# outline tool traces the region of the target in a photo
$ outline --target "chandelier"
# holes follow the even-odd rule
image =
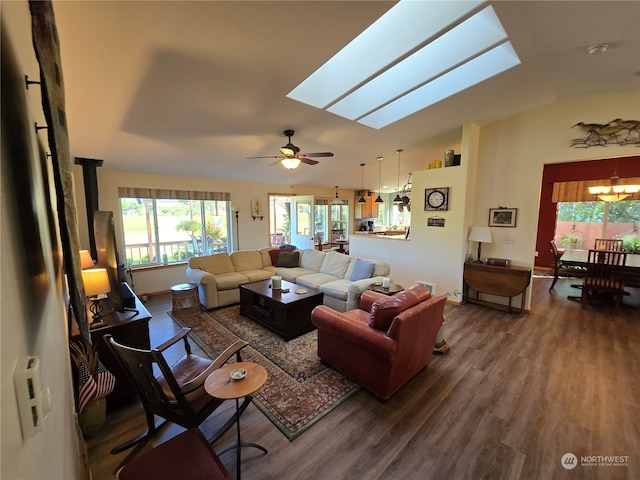
[[[596,195],[601,200],[607,202],[615,202],[626,199],[628,197],[632,194],[640,191],[640,185],[626,185],[618,184],[619,178],[614,170],[614,174],[610,179],[610,185],[601,185],[588,187],[589,194]]]

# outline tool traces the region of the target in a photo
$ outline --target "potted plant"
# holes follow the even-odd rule
[[[443,320],[441,325],[438,331],[434,347],[434,353],[446,353],[450,349],[450,345],[448,341],[444,337],[444,325],[446,321],[446,318],[443,314]],[[460,293],[457,289],[452,292],[446,292],[445,294],[448,298],[452,295],[457,297]]]

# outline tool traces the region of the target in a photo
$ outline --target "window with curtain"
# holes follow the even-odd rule
[[[126,264],[133,266],[150,265],[183,261],[193,256],[231,251],[230,194],[219,192],[203,192],[176,190],[145,189],[120,187],[118,191],[123,229]]]
[[[640,253],[640,233],[637,228],[640,221],[640,194],[632,194],[623,200],[615,202],[608,202],[600,201],[588,192],[588,187],[600,184],[608,184],[608,180],[590,181],[554,182],[553,187],[552,201],[557,203],[557,213],[555,235],[554,239],[558,246],[567,249],[589,249],[594,248],[596,238],[602,238],[623,239],[623,248],[628,252],[635,254]],[[625,179],[625,183],[637,183],[640,178]]]

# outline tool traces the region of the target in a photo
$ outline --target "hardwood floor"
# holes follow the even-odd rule
[[[631,289],[619,314],[610,305],[582,306],[566,298],[579,292],[570,286],[576,279],[560,279],[552,292],[547,292],[552,279],[538,271],[533,281],[532,312],[521,317],[475,305],[447,306],[446,337],[453,347],[446,355],[434,356],[433,362],[386,402],[382,402],[363,389],[294,441],[290,443],[255,406],[251,405],[241,419],[243,440],[258,442],[270,451],[267,455],[255,449],[243,449],[242,472],[244,479],[513,479],[639,479],[640,471],[640,289]],[[144,418],[139,404],[135,401],[109,413],[106,428],[88,441],[91,468],[95,479],[113,478],[116,467],[130,454],[109,455],[110,448],[144,430]],[[165,313],[172,308],[169,296],[152,297],[146,305],[153,316],[151,323],[152,345],[169,338],[175,325]],[[208,435],[233,412],[233,402],[228,402],[200,428]],[[604,459],[590,458],[595,466],[581,466],[582,456],[627,456],[625,467],[597,464]],[[180,432],[182,428],[169,424],[153,442],[159,443]],[[578,465],[572,470],[564,469],[560,459],[566,452],[576,454]],[[212,446],[217,453],[235,440],[233,429]],[[220,457],[231,474],[235,476],[235,453],[229,452]],[[151,441],[142,451],[153,448]]]

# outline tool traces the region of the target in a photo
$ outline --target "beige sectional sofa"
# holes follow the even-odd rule
[[[343,312],[358,308],[361,294],[373,283],[381,282],[383,276],[388,276],[391,268],[387,262],[358,258],[330,251],[323,252],[311,249],[288,252],[271,248],[259,249],[261,250],[239,251],[190,258],[186,274],[190,281],[197,284],[201,304],[208,310],[240,302],[239,286],[243,284],[268,279],[273,275],[281,275],[283,279],[308,288],[317,288],[324,293],[324,304],[338,311]]]

